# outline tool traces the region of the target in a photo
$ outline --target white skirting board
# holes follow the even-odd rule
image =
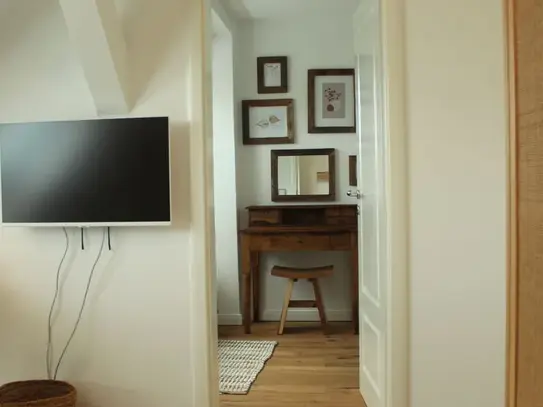
[[[315,321],[319,321],[319,318],[317,309],[299,309],[295,308],[293,309],[289,309],[287,316],[287,321],[299,322],[303,322],[307,321],[311,322]],[[325,310],[327,321],[351,321],[351,310]],[[281,310],[264,310],[262,316],[262,321],[280,321]]]
[[[289,309],[288,314],[287,321],[298,322],[309,321],[307,322],[319,321],[318,312],[316,309]],[[222,326],[242,325],[242,318],[241,314],[218,314],[218,324]],[[351,310],[330,310],[326,312],[327,321],[351,321]],[[279,321],[281,313],[281,310],[264,310],[261,319],[264,321]]]

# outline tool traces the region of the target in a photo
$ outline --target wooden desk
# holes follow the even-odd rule
[[[256,206],[248,207],[249,215],[249,226],[245,229],[240,231],[242,282],[242,314],[245,333],[251,333],[251,302],[253,306],[252,315],[255,321],[259,321],[260,313],[260,253],[267,252],[319,251],[346,251],[350,253],[351,263],[351,305],[354,331],[358,334],[358,248],[357,205],[289,205],[287,206]]]

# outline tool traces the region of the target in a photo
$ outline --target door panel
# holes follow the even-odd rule
[[[361,280],[361,284],[360,285],[364,295],[368,297],[374,303],[379,304],[380,298],[380,283],[378,274],[375,272],[378,267],[378,257],[369,255],[362,258],[363,264]],[[363,220],[364,224],[362,229],[364,233],[364,246],[363,248],[366,253],[377,253],[378,249],[378,241],[377,220],[375,216],[369,216],[373,213],[376,213],[375,202],[372,202],[372,197],[367,197],[367,201],[363,204],[365,215]]]
[[[368,407],[386,407],[386,388],[387,366],[386,359],[387,315],[387,235],[385,193],[385,151],[383,93],[383,77],[380,12],[378,0],[363,0],[359,9],[354,16],[355,49],[357,64],[356,74],[357,84],[357,128],[359,140],[359,174],[361,195],[359,220],[360,280],[360,389]]]
[[[363,316],[360,326],[361,338],[361,342],[365,344],[361,349],[361,357],[364,361],[361,367],[363,374],[374,392],[380,397],[381,390],[379,385],[381,372],[380,373],[381,368],[379,364],[379,360],[378,356],[381,351],[380,347],[381,339],[381,331],[365,316]],[[377,352],[370,351],[378,349]]]

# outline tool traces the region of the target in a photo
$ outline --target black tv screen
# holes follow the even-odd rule
[[[0,124],[0,156],[2,223],[7,224],[37,226],[56,225],[93,226],[114,226],[146,224],[169,224],[171,220],[170,196],[169,122],[167,117],[108,119],[77,121],[11,124]]]

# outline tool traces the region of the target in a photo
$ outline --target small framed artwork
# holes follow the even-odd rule
[[[355,90],[354,69],[313,69],[308,71],[308,133],[356,133]]]
[[[349,158],[349,186],[357,186],[357,156],[355,155],[350,155]]]
[[[284,93],[288,93],[288,74],[287,57],[283,56],[278,57],[257,57],[257,77],[258,93],[261,94]]]
[[[242,101],[242,128],[243,144],[248,145],[279,144],[288,144],[294,142],[294,114],[293,99],[269,99],[267,100],[246,100]]]

